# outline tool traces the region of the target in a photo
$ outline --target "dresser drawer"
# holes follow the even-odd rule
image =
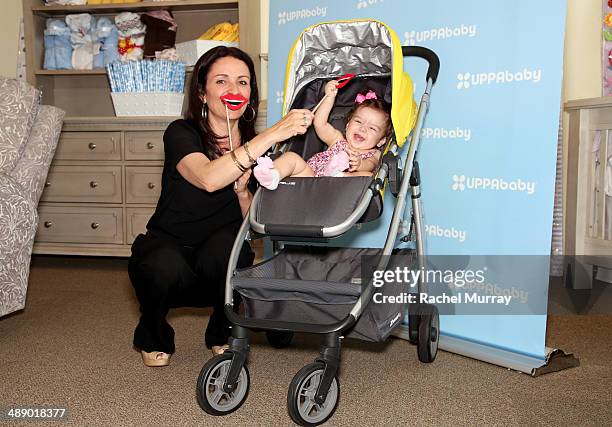
[[[161,189],[162,167],[144,167],[126,166],[126,203],[157,203],[160,195]]]
[[[49,172],[41,200],[51,202],[97,202],[122,203],[121,182],[121,166],[52,166]]]
[[[125,157],[128,160],[163,160],[164,158],[163,131],[131,131],[129,132],[125,132],[125,144],[126,142]]]
[[[121,160],[121,132],[62,132],[60,137],[54,158],[57,160]]]
[[[36,242],[89,243],[106,243],[119,244],[123,243],[123,215],[122,208],[103,208],[69,207],[39,206],[39,221]]]
[[[154,208],[127,208],[126,213],[126,244],[132,244],[138,234],[146,232],[146,226],[150,218],[153,214],[155,210]]]

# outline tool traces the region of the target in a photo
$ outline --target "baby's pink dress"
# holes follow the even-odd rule
[[[348,143],[346,140],[340,140],[325,151],[313,155],[307,162],[307,163],[313,171],[316,177],[327,176],[324,172],[325,168],[334,155],[346,150]],[[371,150],[367,152],[360,154],[362,160],[373,157],[376,153],[377,150]]]

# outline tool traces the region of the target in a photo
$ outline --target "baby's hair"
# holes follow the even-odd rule
[[[367,107],[372,108],[381,112],[384,113],[387,119],[387,124],[384,130],[384,137],[389,137],[392,131],[391,112],[391,108],[390,104],[383,100],[382,97],[376,94],[376,99],[366,97],[370,92],[375,93],[375,92],[367,88],[364,90],[359,92],[357,96],[361,95],[366,98],[360,102],[356,102],[347,115],[346,120],[346,125],[351,120],[353,116],[360,108]]]

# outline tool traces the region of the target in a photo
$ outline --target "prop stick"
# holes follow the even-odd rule
[[[227,105],[225,105],[226,117],[227,122],[228,134],[230,146],[230,151],[233,151],[233,145],[231,132],[229,118],[229,111]]]
[[[226,118],[227,122],[228,134],[230,146],[230,151],[233,151],[233,145],[231,133],[229,118],[229,110],[227,104],[225,104]],[[235,181],[233,186],[235,190],[236,188],[237,190],[237,182]]]
[[[230,151],[233,151],[233,144],[230,125],[229,114],[229,110],[236,111],[243,107],[242,106],[249,101],[243,96],[239,94],[233,94],[229,93],[219,97],[225,106],[227,125],[228,131],[228,135],[230,146]],[[238,188],[236,180],[234,183],[234,189]]]
[[[336,87],[339,89],[345,86],[349,81],[355,77],[355,74],[348,73],[344,75],[337,79],[338,83]],[[326,94],[312,110],[311,110],[313,114],[314,114],[326,98],[328,94]]]

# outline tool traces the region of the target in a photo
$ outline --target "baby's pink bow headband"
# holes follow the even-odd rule
[[[366,100],[369,99],[377,99],[377,96],[375,92],[371,90],[369,90],[365,95],[361,94],[361,93],[357,95],[355,99],[355,103],[360,104]]]

